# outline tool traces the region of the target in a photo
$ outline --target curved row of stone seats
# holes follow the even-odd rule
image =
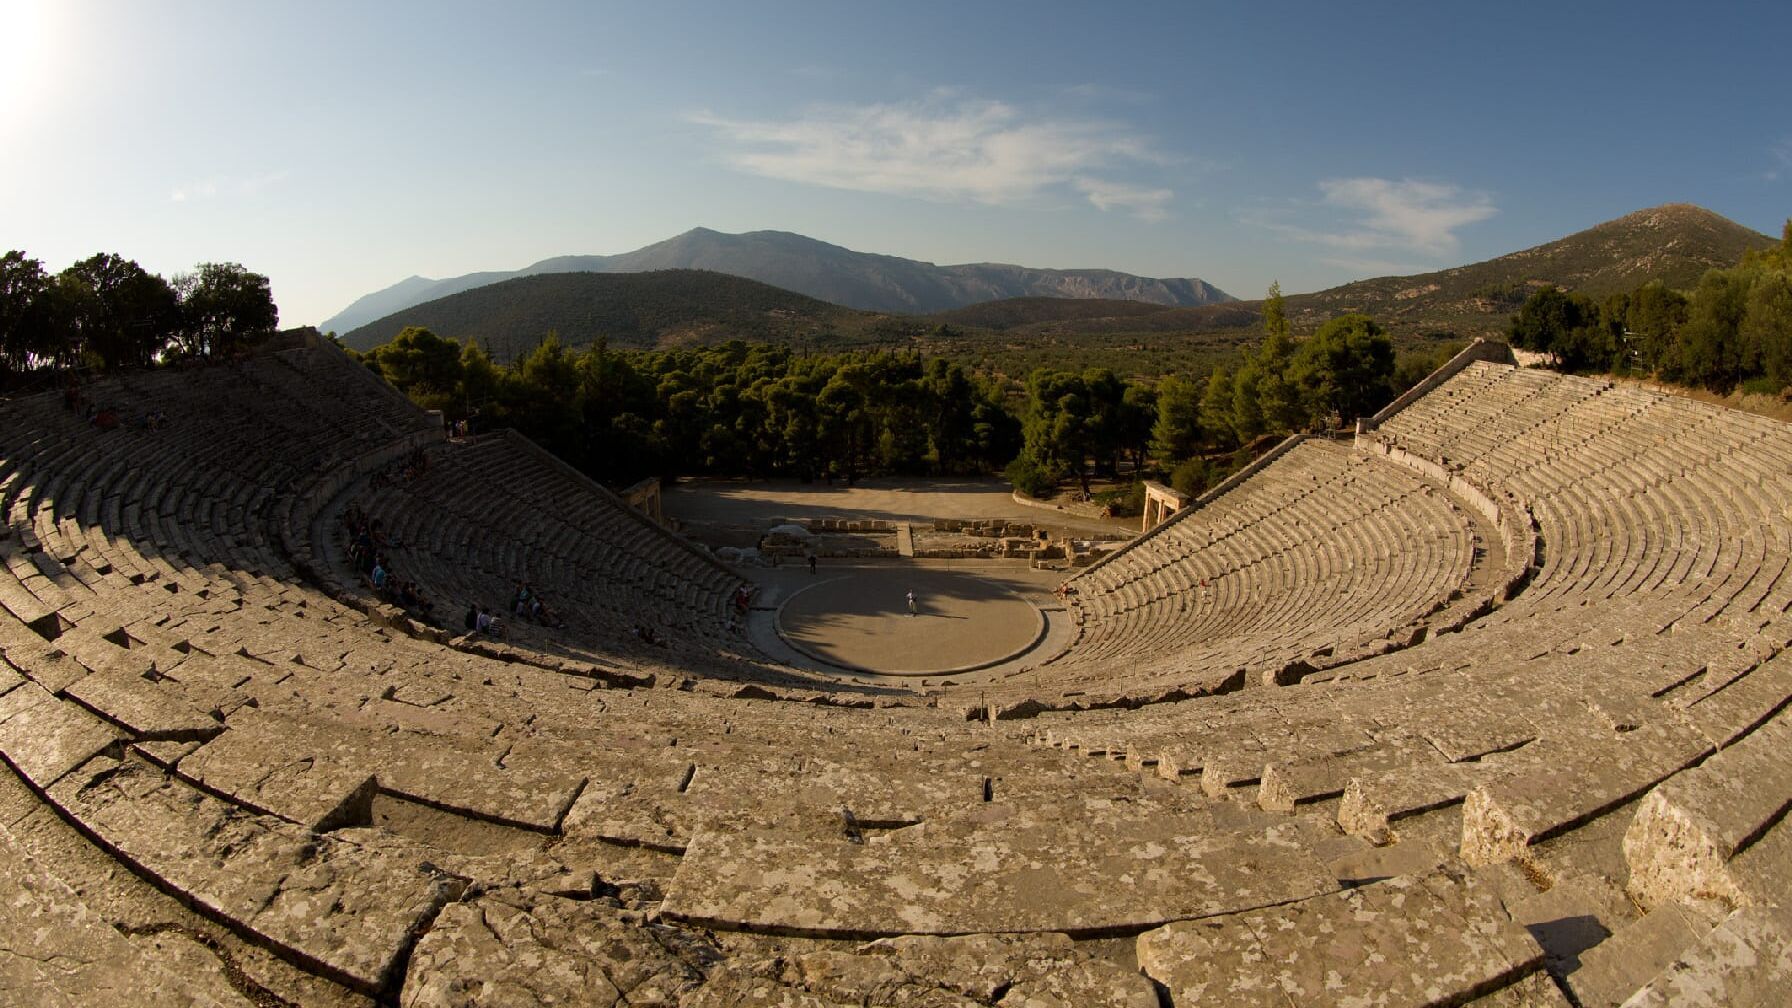
[[[1778,719],[1792,698],[1784,651],[1792,641],[1787,504],[1792,503],[1791,436],[1781,424],[1627,386],[1473,363],[1358,440],[1362,447],[1432,475],[1464,480],[1512,497],[1535,518],[1541,548],[1529,586],[1477,620],[1401,651],[1333,665],[1284,690],[1250,691],[1128,710],[1045,712],[1024,723],[1036,741],[1227,801],[1274,811],[1331,815],[1346,832],[1387,844],[1380,860],[1403,868],[1459,857],[1490,872],[1516,864],[1507,909],[1545,942],[1552,971],[1581,1004],[1770,1003],[1792,975],[1786,913],[1774,894],[1786,892],[1788,855],[1779,824],[1792,799]],[[1299,499],[1285,486],[1241,527]]]
[[[875,937],[980,930],[1105,931],[1223,910],[1244,911],[1338,888],[1297,835],[1270,823],[1216,837],[1211,818],[1177,804],[1119,819],[1102,810],[1141,799],[1139,784],[1105,779],[964,730],[929,710],[826,711],[804,704],[721,699],[671,690],[592,690],[594,684],[380,633],[320,598],[214,613],[166,614],[149,641],[131,639],[101,671],[76,670],[58,691],[22,676],[0,695],[0,753],[48,803],[121,862],[243,936],[355,991],[390,995],[481,973],[481,964],[424,955],[458,900],[489,889],[517,891],[532,910],[560,907],[573,925],[588,925],[565,899],[621,888],[664,896],[664,918],[703,926]],[[952,872],[967,842],[978,850],[989,890],[1028,895],[1037,850],[1052,850],[1078,898],[1020,909],[996,899],[966,903],[942,891],[923,908],[940,923],[927,926],[886,887],[915,872]],[[786,903],[768,918],[764,880],[741,875],[733,851],[801,844],[816,870],[844,873],[835,919]],[[1176,863],[1210,862],[1209,880],[1182,879],[1154,909],[1117,883],[1127,866],[1104,857],[1105,844],[1173,837],[1193,844]],[[1089,804],[1076,813],[1061,804],[1067,787]],[[905,841],[900,849],[867,840],[885,835]],[[615,932],[641,933],[614,919]],[[694,970],[673,970],[688,985]]]
[[[269,518],[283,490],[342,450],[385,441],[393,432],[384,410],[390,391],[306,379],[279,355],[247,365],[148,372],[94,383],[84,392],[90,402],[116,408],[126,422],[118,430],[100,431],[49,394],[14,400],[1,409],[0,499],[11,533],[4,543],[11,579],[0,578],[0,593],[20,607],[10,610],[35,624],[53,612],[61,622],[75,623],[91,611],[96,590],[106,578],[132,582],[157,579],[170,590],[197,590],[207,579],[191,572],[211,562],[281,580],[292,575],[272,535]],[[126,538],[154,545],[139,555],[119,555],[118,542]],[[166,425],[147,431],[138,421],[153,409],[166,413]],[[430,422],[412,410],[413,431]],[[266,450],[272,440],[284,445],[279,454]]]
[[[1481,524],[1437,484],[1371,455],[1322,439],[1299,442],[1245,481],[1177,516],[1150,535],[1067,583],[1082,633],[1049,670],[1053,682],[1077,682],[1081,673],[1100,680],[1103,691],[1140,687],[1201,669],[1232,683],[1240,670],[1260,670],[1269,682],[1287,682],[1321,664],[1335,664],[1409,640],[1428,619],[1466,595],[1477,556],[1487,551]],[[1130,675],[1115,674],[1129,663],[1140,670]]]
[[[372,594],[347,561],[348,534],[338,515],[350,502],[378,521],[394,545],[385,551],[398,575],[417,582],[436,606],[435,621],[458,634],[466,608],[477,602],[509,620],[509,639],[533,649],[585,660],[625,659],[674,665],[696,663],[713,671],[713,658],[755,660],[739,634],[729,632],[733,595],[743,582],[734,572],[515,435],[503,432],[472,441],[437,444],[426,450],[424,470],[413,478],[350,484],[317,520],[334,547],[328,569],[344,592],[370,601]],[[553,629],[530,624],[508,611],[518,582],[530,583],[567,625]],[[667,643],[657,648],[640,641],[634,630],[645,624]]]
[[[66,523],[56,504],[111,444],[79,432],[75,453],[32,452],[7,512],[20,543],[43,532],[107,557],[89,578],[60,583],[23,547],[0,628],[0,754],[39,812],[0,822],[46,871],[53,827],[76,830],[113,864],[81,891],[87,901],[143,879],[167,895],[141,901],[152,922],[197,919],[228,937],[222,993],[243,995],[246,979],[291,1003],[522,1001],[720,1004],[1010,1003],[1155,1005],[1158,984],[1187,1002],[1213,991],[1260,992],[1272,1002],[1550,1003],[1542,951],[1517,916],[1503,877],[1447,859],[1397,859],[1340,826],[1325,764],[1288,765],[1281,785],[1208,787],[1028,744],[1018,728],[969,725],[948,706],[819,706],[728,683],[609,689],[603,680],[465,652],[390,630],[291,577],[291,507],[234,503],[250,471],[301,486],[310,476],[248,444],[175,460],[117,491],[117,516]],[[1141,725],[1226,711],[1254,729],[1261,766],[1326,751],[1361,775],[1374,748],[1405,754],[1452,677],[1419,669],[1133,710]],[[1389,698],[1428,680],[1438,692],[1403,709],[1405,736],[1362,720],[1360,741],[1324,732],[1361,693]],[[314,468],[390,450],[394,438],[372,435],[303,463]],[[1672,708],[1715,678],[1710,669],[1649,701]],[[1580,658],[1538,632],[1539,667]],[[1256,704],[1306,727],[1291,738],[1251,712]],[[1427,654],[1470,627],[1374,662]],[[1390,817],[1390,833],[1414,829],[1420,814]],[[1684,611],[1636,614],[1654,626]]]
[[[1497,444],[1480,454],[1466,454],[1458,443],[1443,461],[1466,474],[1508,488],[1532,509],[1551,554],[1518,605],[1499,614],[1508,619],[1532,609],[1606,598],[1704,591],[1698,610],[1702,618],[1750,614],[1781,595],[1790,527],[1783,507],[1792,485],[1785,463],[1787,448],[1784,426],[1666,394],[1566,376],[1544,377],[1544,392],[1561,385],[1561,399],[1575,404],[1544,419],[1514,413],[1511,427],[1495,429]],[[1435,441],[1435,421],[1410,421],[1399,413],[1368,437],[1376,444],[1404,447]],[[1468,369],[1483,374],[1465,383],[1472,389],[1498,388],[1484,377],[1501,369],[1479,362]]]

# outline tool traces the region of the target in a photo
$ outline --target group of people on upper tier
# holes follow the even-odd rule
[[[343,511],[343,522],[348,531],[350,542],[348,553],[351,562],[366,584],[383,600],[407,610],[415,611],[427,619],[433,614],[433,605],[423,594],[415,582],[397,576],[386,550],[397,544],[388,537],[379,519],[369,517],[358,505],[352,504]]]
[[[565,624],[564,620],[551,608],[529,582],[516,579],[511,605],[511,612],[518,618],[528,619],[544,626],[563,628]]]

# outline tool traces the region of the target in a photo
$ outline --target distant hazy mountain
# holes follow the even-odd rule
[[[1630,290],[1654,279],[1674,288],[1690,288],[1705,270],[1736,265],[1744,252],[1774,245],[1774,239],[1691,204],[1668,204],[1632,213],[1554,241],[1482,262],[1425,274],[1364,280],[1309,294],[1288,296],[1288,313],[1297,326],[1310,327],[1351,310],[1368,313],[1388,328],[1406,332],[1449,331],[1461,337],[1503,332],[1508,318],[1534,289],[1550,284],[1599,297]],[[1259,301],[1239,306],[1257,308]]]
[[[528,352],[551,331],[569,346],[582,346],[602,337],[615,347],[650,348],[703,344],[733,338],[760,341],[882,341],[878,330],[893,320],[888,316],[848,309],[748,279],[709,271],[658,270],[623,273],[568,272],[535,274],[483,285],[402,309],[339,335],[346,345],[360,351],[390,341],[407,326],[422,326],[451,339],[476,341],[501,361]],[[899,321],[903,333],[923,325],[917,319]]]
[[[892,256],[857,252],[797,234],[769,230],[731,235],[700,227],[667,240],[619,255],[575,255],[550,258],[515,272],[488,272],[437,280],[415,276],[363,297],[320,325],[321,329],[344,333],[411,306],[512,278],[547,273],[592,272],[617,273],[672,269],[698,269],[745,277],[834,304],[870,311],[920,314],[943,311],[992,300],[1030,296],[1122,299],[1171,306],[1198,306],[1235,300],[1230,295],[1197,278],[1149,278],[1103,269],[1059,270],[990,263],[944,266]]]

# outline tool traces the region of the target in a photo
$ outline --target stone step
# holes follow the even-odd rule
[[[1286,906],[1178,922],[1141,934],[1136,943],[1139,966],[1178,1004],[1260,1005],[1269,1008],[1314,1004],[1373,1004],[1386,1007],[1458,1004],[1511,986],[1542,970],[1543,951],[1524,929],[1512,923],[1491,891],[1464,874],[1447,870],[1423,876],[1405,876],[1317,897]]]
[[[1621,1004],[1626,1008],[1775,1008],[1786,1004],[1787,992],[1792,989],[1792,924],[1784,913],[1764,908],[1745,908],[1732,914]]]
[[[1792,714],[1784,712],[1695,768],[1669,778],[1645,797],[1624,840],[1624,851],[1631,870],[1629,889],[1645,907],[1684,898],[1724,900],[1735,906],[1745,900],[1729,868],[1738,850],[1762,836],[1769,826],[1780,821],[1792,803]]]
[[[915,934],[955,934],[1000,931],[1056,931],[1085,936],[1121,934],[1174,920],[1274,905],[1334,890],[1338,883],[1300,839],[1304,826],[1291,820],[1254,833],[1216,830],[1211,815],[1068,803],[1021,809],[994,805],[853,842],[836,817],[796,814],[781,823],[706,830],[694,838],[666,895],[664,917],[723,930],[860,938]]]

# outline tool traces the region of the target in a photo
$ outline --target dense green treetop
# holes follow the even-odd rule
[[[1597,302],[1584,294],[1545,287],[1530,295],[1512,318],[1508,331],[1515,346],[1550,354],[1559,369],[1576,372],[1641,372],[1666,381],[1726,392],[1740,386],[1756,391],[1776,393],[1792,387],[1792,220],[1788,222],[1779,244],[1745,253],[1733,268],[1708,270],[1686,294],[1655,281]]]
[[[138,367],[173,356],[216,357],[235,352],[250,340],[274,333],[278,318],[267,279],[233,263],[206,263],[170,282],[120,255],[104,253],[85,258],[54,275],[46,274],[41,263],[18,250],[0,256],[0,362],[11,376],[44,369],[83,366],[106,368]]]

